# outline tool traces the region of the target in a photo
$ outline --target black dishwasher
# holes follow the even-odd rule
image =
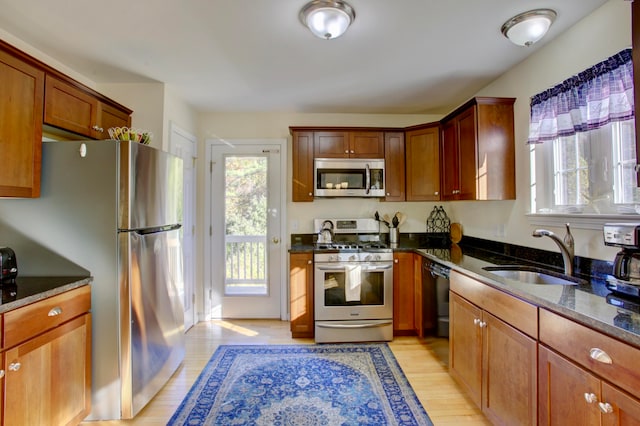
[[[423,316],[424,322],[423,326],[426,333],[430,333],[439,337],[449,337],[449,274],[450,268],[425,258],[423,258]]]

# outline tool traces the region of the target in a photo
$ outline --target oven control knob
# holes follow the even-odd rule
[[[349,257],[349,261],[356,261],[358,260],[356,255],[352,255]]]
[[[339,256],[337,255],[331,255],[330,254],[329,259],[330,262],[335,261],[335,262],[339,261]]]
[[[366,256],[365,261],[379,261],[381,257],[379,254],[370,254]]]

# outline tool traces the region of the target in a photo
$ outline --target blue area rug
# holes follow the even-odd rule
[[[223,345],[218,348],[167,425],[296,425],[433,425],[416,396],[388,346],[384,344],[324,344],[320,345],[288,345],[276,346],[254,345]]]

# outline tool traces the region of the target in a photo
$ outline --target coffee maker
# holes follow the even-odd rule
[[[604,240],[605,245],[619,247],[622,249],[616,254],[614,261],[613,272],[612,276],[608,278],[606,286],[615,293],[621,294],[635,298],[640,298],[640,223],[606,223],[603,228]]]

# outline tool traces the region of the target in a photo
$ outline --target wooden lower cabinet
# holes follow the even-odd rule
[[[89,413],[91,408],[90,353],[91,318],[90,314],[86,314],[6,351],[4,368],[6,372],[5,381],[5,400],[4,425],[72,425],[80,423]]]
[[[393,279],[393,323],[394,335],[416,335],[423,336],[422,323],[422,294],[421,271],[421,257],[411,252],[394,252]]]
[[[1,359],[4,378],[0,391],[4,396],[0,405],[3,425],[78,425],[91,411],[91,337],[90,286],[84,286],[5,312],[3,316],[2,342],[5,348]]]
[[[590,372],[544,346],[539,346],[539,425],[564,424],[599,425],[640,425],[640,401],[606,382],[601,380]]]
[[[449,371],[451,375],[482,410],[489,420],[495,424],[536,425],[537,418],[537,341],[486,310],[455,293],[450,291],[450,334]],[[492,303],[491,295],[482,294],[484,284],[477,282],[478,287],[474,294],[480,302],[486,300],[488,305]],[[511,308],[506,308],[505,316],[510,315]],[[454,281],[457,274],[451,273]]]
[[[289,281],[290,291],[290,327],[293,338],[310,338],[314,337],[314,320],[313,253],[290,253]]]

